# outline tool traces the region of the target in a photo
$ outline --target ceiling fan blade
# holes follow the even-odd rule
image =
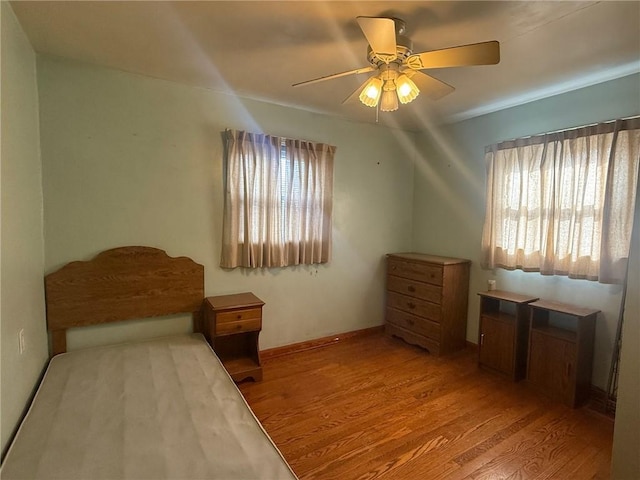
[[[373,71],[374,67],[371,66],[343,72],[329,75],[310,80],[296,83],[291,86],[295,87],[308,85],[324,81],[342,77],[350,75],[357,74],[367,73]]]
[[[380,60],[388,64],[397,58],[395,24],[394,20],[390,18],[370,17],[358,16],[356,19],[366,38],[371,48]]]
[[[345,104],[350,103],[356,99],[359,99],[360,94],[370,80],[370,76],[355,90],[347,97],[342,101],[342,104]]]
[[[415,70],[477,65],[490,65],[499,63],[500,59],[500,51],[499,42],[494,41],[480,43],[414,54],[408,57],[406,61],[406,65]]]
[[[404,73],[417,85],[421,93],[424,93],[430,100],[437,100],[454,91],[456,89],[448,84],[422,72],[414,70],[406,70]]]

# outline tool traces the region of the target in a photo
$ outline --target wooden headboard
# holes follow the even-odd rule
[[[200,331],[200,312],[204,296],[204,267],[187,257],[169,257],[164,250],[149,247],[132,246],[106,250],[91,260],[72,262],[45,277],[47,326],[52,335],[52,356],[66,351],[66,329],[84,326],[182,313],[192,313],[194,321],[194,330]]]

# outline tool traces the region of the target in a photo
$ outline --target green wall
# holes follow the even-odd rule
[[[1,192],[0,291],[0,327],[1,331],[0,354],[0,419],[1,443],[4,450],[20,419],[24,409],[48,357],[47,342],[44,314],[43,261],[42,181],[39,146],[38,113],[35,54],[8,3],[3,1],[0,5],[1,38],[1,145],[0,188]],[[25,348],[23,355],[19,353],[18,333],[24,330]]]
[[[374,125],[360,124],[177,84],[50,57],[38,57],[44,198],[45,266],[47,273],[70,261],[89,258],[104,249],[126,245],[148,245],[166,250],[171,256],[186,255],[205,265],[206,295],[251,291],[265,301],[263,330],[259,341],[264,349],[379,325],[383,322],[384,283],[383,258],[387,252],[410,249],[414,136],[401,131]],[[333,257],[328,265],[280,269],[223,271],[219,268],[223,199],[221,132],[226,128],[244,129],[329,143],[337,146],[334,180]],[[187,319],[177,318],[70,331],[69,348],[190,329]]]

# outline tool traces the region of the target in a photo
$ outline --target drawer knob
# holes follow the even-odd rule
[[[416,305],[410,302],[406,305],[411,309],[415,309],[416,307]]]
[[[409,286],[408,289],[408,291],[413,293],[414,291],[415,293],[415,287],[411,286]]]
[[[240,315],[239,313],[237,316],[237,319],[241,319],[242,317],[241,313]]]
[[[411,319],[406,319],[407,324],[411,325],[412,327],[415,323],[415,321]]]

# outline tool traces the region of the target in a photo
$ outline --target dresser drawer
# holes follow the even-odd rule
[[[426,300],[433,303],[440,304],[441,302],[442,288],[431,284],[418,282],[413,280],[399,277],[392,275],[387,275],[387,290]]]
[[[388,258],[388,274],[429,283],[436,285],[442,285],[443,281],[443,273],[442,266],[420,263],[403,261],[393,258]]]
[[[438,323],[441,321],[441,309],[440,305],[435,304],[422,300],[393,292],[387,292],[387,304],[389,307],[397,309],[416,316],[423,317]]]
[[[441,330],[440,324],[432,321],[391,308],[387,308],[386,313],[386,321],[429,338],[433,339],[437,342],[439,341]]]

